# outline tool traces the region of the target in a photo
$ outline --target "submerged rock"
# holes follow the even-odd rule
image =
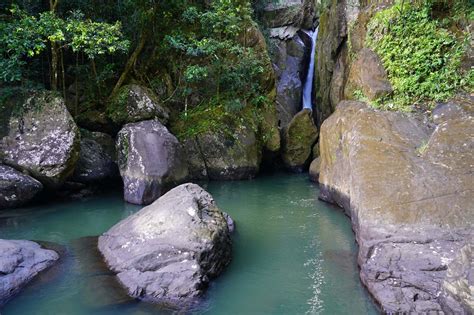
[[[474,120],[472,115],[462,115],[441,123],[432,131],[418,119],[399,113],[377,111],[359,102],[342,102],[332,116],[323,123],[320,136],[321,161],[320,186],[322,199],[340,205],[351,216],[359,247],[360,276],[363,282],[386,313],[454,312],[441,299],[443,281],[450,281],[446,271],[450,263],[474,237],[474,199],[472,166],[474,162]],[[464,270],[472,270],[472,265],[464,264]],[[457,288],[454,292],[466,292]]]
[[[182,183],[188,176],[188,169],[183,155],[181,146],[176,137],[169,132],[167,128],[158,121],[151,120],[126,125],[122,128],[117,137],[118,164],[124,185],[124,199],[128,202],[135,204],[150,204],[163,194],[167,190],[178,184]]]
[[[75,169],[73,177],[73,180],[82,183],[90,184],[112,179],[118,177],[119,174],[117,165],[114,161],[110,147],[108,147],[108,143],[113,142],[112,138],[105,134],[96,132],[92,133],[83,133],[80,146],[80,156]],[[96,141],[95,138],[105,141],[105,146]],[[91,134],[95,134],[94,138],[88,135]]]
[[[0,306],[7,302],[12,296],[19,292],[22,287],[35,277],[38,273],[51,266],[60,258],[55,251],[43,249],[40,245],[34,242],[21,240],[0,240]]]
[[[11,165],[20,170],[26,171],[45,185],[51,187],[58,187],[73,173],[76,162],[79,156],[79,150],[80,134],[78,129],[67,109],[62,98],[57,96],[51,92],[37,92],[28,94],[25,100],[12,105],[13,109],[7,120],[7,133],[0,142],[0,146],[3,150],[5,164]]]
[[[42,184],[33,178],[19,172],[11,167],[0,164],[0,209],[11,208],[17,207],[25,204],[35,197],[43,188]]]
[[[108,108],[108,116],[115,124],[119,125],[153,119],[157,119],[164,124],[168,121],[169,115],[169,111],[159,103],[158,97],[149,89],[135,84],[131,84],[122,87],[109,105]]]
[[[314,123],[312,116],[312,111],[308,109],[304,109],[295,116],[290,123],[285,133],[283,150],[282,154],[284,163],[289,169],[301,171],[305,166],[307,167],[312,154],[312,149],[318,137],[318,130]]]
[[[152,204],[114,226],[100,237],[98,246],[110,268],[117,273],[118,279],[127,289],[131,296],[153,302],[170,304],[182,307],[192,304],[205,290],[210,279],[218,276],[229,263],[231,258],[231,242],[226,217],[217,207],[211,195],[196,184],[184,184],[171,190]]]

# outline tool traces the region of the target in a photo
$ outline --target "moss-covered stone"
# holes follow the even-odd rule
[[[113,122],[119,126],[128,123],[158,118],[162,123],[166,124],[169,117],[169,111],[163,106],[160,103],[157,96],[148,88],[134,84],[130,84],[122,87],[107,106],[107,115]]]
[[[305,166],[307,166],[312,154],[312,149],[318,137],[318,131],[313,119],[311,110],[305,109],[296,115],[290,123],[285,133],[283,150],[282,155],[284,163],[289,169],[301,171]]]

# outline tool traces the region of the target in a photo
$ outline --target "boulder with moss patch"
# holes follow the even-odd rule
[[[157,119],[164,124],[166,124],[169,117],[169,110],[160,103],[157,96],[149,88],[134,84],[129,85],[126,85],[121,88],[108,106],[107,111],[108,116],[115,124],[119,125],[153,119]]]
[[[236,128],[231,134],[225,130],[205,133],[197,135],[194,139],[188,140],[185,149],[189,166],[196,178],[206,178],[216,180],[234,180],[249,179],[255,177],[259,170],[262,157],[262,144],[257,138],[255,131],[251,128],[244,126]]]
[[[135,204],[150,204],[172,187],[184,181],[188,175],[188,170],[181,145],[175,136],[170,133],[167,128],[158,121],[154,120],[150,120],[125,125],[117,136],[117,140],[118,162],[120,171],[124,184],[124,198],[127,202]]]
[[[58,187],[73,173],[76,162],[79,156],[80,146],[80,132],[66,107],[62,98],[51,92],[30,92],[23,100],[12,102],[12,109],[6,123],[7,128],[5,136],[0,140],[0,147],[3,151],[5,164],[11,165],[20,170],[26,171],[47,186],[52,187]]]
[[[365,103],[344,101],[338,106],[336,112],[324,122],[320,133],[321,167],[319,179],[321,190],[320,198],[343,207],[351,217],[359,248],[360,277],[375,299],[386,313],[405,313],[454,312],[441,299],[443,280],[452,283],[456,280],[447,274],[448,265],[474,237],[474,198],[472,166],[474,162],[474,120],[472,114],[456,116],[441,122],[432,128],[421,119],[401,113],[373,110]],[[466,291],[455,284],[453,292],[458,292],[463,295]],[[454,269],[452,270],[471,270],[472,266]]]
[[[361,90],[366,97],[370,100],[376,100],[382,97],[389,95],[393,92],[393,89],[382,62],[377,54],[369,48],[362,48],[359,52],[355,60],[352,64],[350,68],[348,80],[345,89],[346,98],[353,98],[353,95],[356,90]]]
[[[301,111],[293,118],[285,132],[282,156],[286,167],[292,170],[300,171],[307,166],[312,155],[312,149],[318,137],[318,131],[312,116],[312,111],[308,109],[305,109]]]

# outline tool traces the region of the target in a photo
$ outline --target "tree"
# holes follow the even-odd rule
[[[51,53],[50,71],[51,75],[50,83],[53,90],[58,88],[60,68],[63,72],[62,80],[64,88],[64,58],[61,58],[64,50],[70,50],[75,53],[82,52],[92,61],[99,55],[115,53],[128,50],[129,42],[124,37],[121,31],[121,26],[119,22],[113,24],[102,22],[94,22],[85,18],[81,12],[77,11],[72,12],[65,20],[57,16],[56,11],[59,0],[50,0],[50,11],[43,12],[36,16],[28,14],[17,6],[11,8],[11,18],[5,22],[0,22],[0,67],[0,78],[6,82],[20,81],[22,76],[21,67],[26,64],[25,60],[39,55],[49,48]]]

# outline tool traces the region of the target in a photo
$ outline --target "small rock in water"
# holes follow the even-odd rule
[[[54,251],[41,248],[41,246],[35,242],[23,240],[0,240],[0,306],[7,302],[13,296],[19,292],[22,287],[35,277],[38,273],[51,266],[59,259],[59,255]]]

